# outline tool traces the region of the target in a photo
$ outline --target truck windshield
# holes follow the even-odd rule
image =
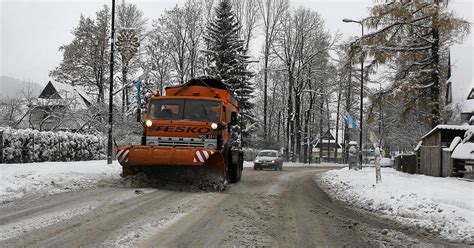
[[[164,120],[183,120],[205,122],[219,122],[220,105],[218,101],[205,100],[189,99],[156,99],[151,101],[149,118],[153,119]]]

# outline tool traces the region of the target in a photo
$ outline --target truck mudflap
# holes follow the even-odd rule
[[[167,166],[190,167],[205,167],[224,174],[225,170],[225,161],[222,153],[212,149],[208,149],[189,147],[178,147],[156,146],[117,146],[117,161],[124,167],[130,168],[139,167],[154,167]]]

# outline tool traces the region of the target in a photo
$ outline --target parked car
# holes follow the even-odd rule
[[[283,167],[283,161],[282,156],[280,152],[276,150],[263,150],[258,153],[258,154],[254,161],[254,170],[261,170],[264,168],[268,168],[281,171]]]
[[[383,167],[392,167],[393,163],[391,159],[392,158],[381,158],[380,162],[380,166]]]

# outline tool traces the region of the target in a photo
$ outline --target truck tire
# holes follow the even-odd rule
[[[243,161],[242,156],[239,151],[239,154],[235,162],[232,158],[232,152],[230,151],[228,155],[229,155],[228,160],[227,159],[229,166],[229,179],[230,183],[237,183],[241,180],[243,165]]]

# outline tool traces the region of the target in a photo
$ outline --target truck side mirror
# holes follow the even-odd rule
[[[231,112],[231,125],[237,125],[237,112]]]

